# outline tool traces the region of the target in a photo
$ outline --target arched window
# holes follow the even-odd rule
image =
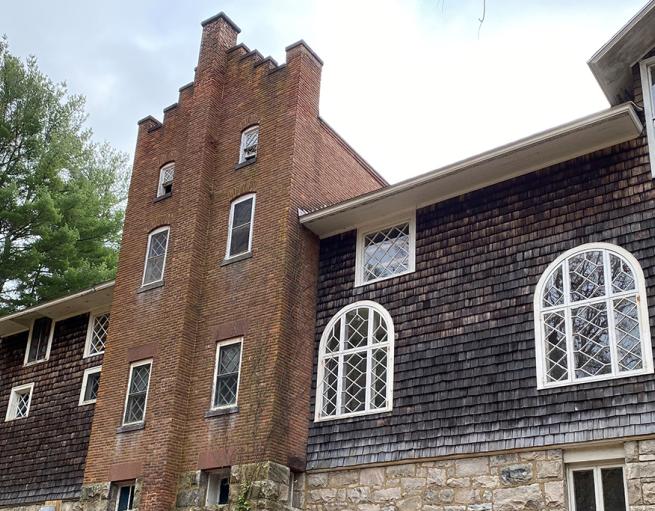
[[[320,341],[317,383],[316,420],[321,420],[387,411],[392,408],[394,327],[390,315],[383,307],[373,301],[361,301],[345,307],[335,315],[327,325]]]
[[[580,246],[563,254],[548,267],[538,283],[534,298],[538,383],[539,388],[620,377],[654,371],[653,366],[644,277],[640,265],[630,253],[617,246],[604,243],[594,243]]]

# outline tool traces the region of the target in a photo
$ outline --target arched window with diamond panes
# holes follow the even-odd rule
[[[387,311],[380,305],[371,301],[361,301],[341,309],[329,322],[322,336],[320,344],[317,382],[316,421],[381,412],[391,410],[392,404],[394,331],[392,319]]]
[[[638,261],[627,251],[617,246],[604,243],[594,243],[580,246],[561,255],[545,271],[537,286],[534,299],[538,386],[542,388],[621,377],[652,372],[653,365],[644,276]]]

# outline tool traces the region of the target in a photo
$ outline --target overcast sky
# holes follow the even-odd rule
[[[86,95],[90,126],[96,137],[132,154],[136,135],[136,120],[150,114],[160,119],[162,109],[177,100],[178,87],[192,81],[203,20],[223,10],[243,29],[238,40],[283,63],[285,46],[303,37],[324,61],[320,114],[392,183],[605,108],[609,105],[585,63],[643,4],[646,0],[487,0],[486,17],[478,35],[483,0],[213,0],[114,0],[107,2],[80,0],[26,0],[3,3],[0,30],[8,36],[11,51],[18,56],[35,55],[43,71],[56,81],[66,81],[71,91]]]

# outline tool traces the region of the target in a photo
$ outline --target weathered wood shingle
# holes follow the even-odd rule
[[[650,375],[537,391],[532,300],[537,281],[545,269],[560,253],[584,243],[603,241],[623,246],[639,260],[646,275],[651,322],[655,319],[655,193],[648,163],[645,137],[459,197],[417,211],[416,272],[354,289],[355,235],[353,231],[321,241],[316,347],[326,323],[342,306],[364,299],[377,301],[390,311],[396,330],[393,412],[311,424],[308,448],[308,468],[334,467],[365,463],[561,444],[655,433],[655,378]]]

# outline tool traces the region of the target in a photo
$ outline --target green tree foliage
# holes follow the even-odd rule
[[[31,57],[24,62],[9,53],[7,39],[0,39],[0,314],[5,313],[73,292],[114,278],[123,217],[123,203],[128,180],[127,155],[113,150],[109,145],[93,143],[90,130],[85,128],[84,97],[69,94],[65,84],[55,84],[39,70],[35,59]]]

